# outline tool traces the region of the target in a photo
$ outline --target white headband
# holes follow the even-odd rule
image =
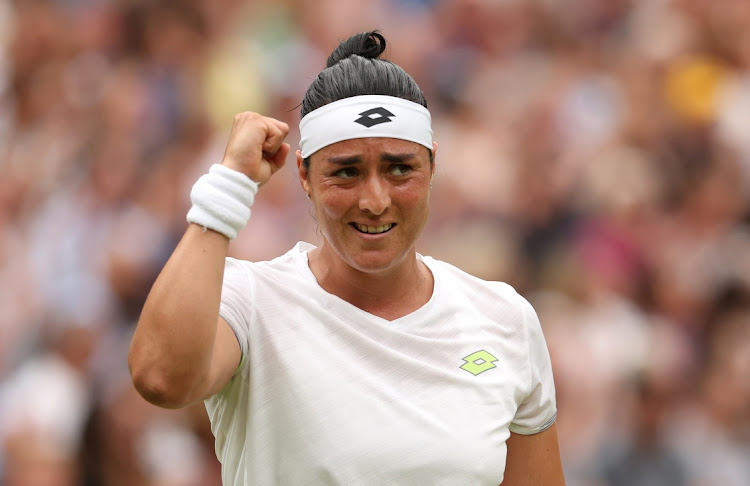
[[[432,150],[431,114],[424,106],[398,97],[378,95],[364,95],[347,98],[330,103],[307,114],[300,122],[300,146],[303,159],[324,147],[340,141],[359,138],[378,137],[396,138],[415,142]]]

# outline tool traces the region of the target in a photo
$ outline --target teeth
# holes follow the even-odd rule
[[[376,226],[370,226],[362,224],[355,224],[357,229],[362,232],[367,233],[373,234],[382,233],[389,230],[393,227],[392,222],[391,224]]]

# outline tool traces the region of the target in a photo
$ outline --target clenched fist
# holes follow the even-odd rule
[[[261,185],[268,181],[273,174],[284,165],[286,158],[290,151],[290,145],[283,142],[289,132],[289,128],[287,124],[278,120],[251,112],[245,112],[236,114],[223,159],[222,165],[243,173],[253,180]]]

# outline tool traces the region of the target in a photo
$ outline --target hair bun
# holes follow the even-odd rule
[[[355,55],[370,59],[377,59],[386,47],[386,39],[377,31],[371,31],[369,32],[359,33],[340,43],[338,47],[334,50],[327,60],[326,67],[330,67],[336,64],[340,61],[349,57]]]

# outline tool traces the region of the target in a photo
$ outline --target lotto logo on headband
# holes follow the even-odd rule
[[[342,99],[329,103],[306,114],[300,121],[300,141],[301,157],[306,158],[322,148],[341,141],[359,138],[393,138],[410,141],[432,149],[432,134],[430,113],[424,106],[401,98],[383,95],[362,95]]]
[[[378,107],[359,113],[360,117],[353,121],[368,128],[380,124],[393,121],[389,117],[395,117],[394,114],[382,107]]]

